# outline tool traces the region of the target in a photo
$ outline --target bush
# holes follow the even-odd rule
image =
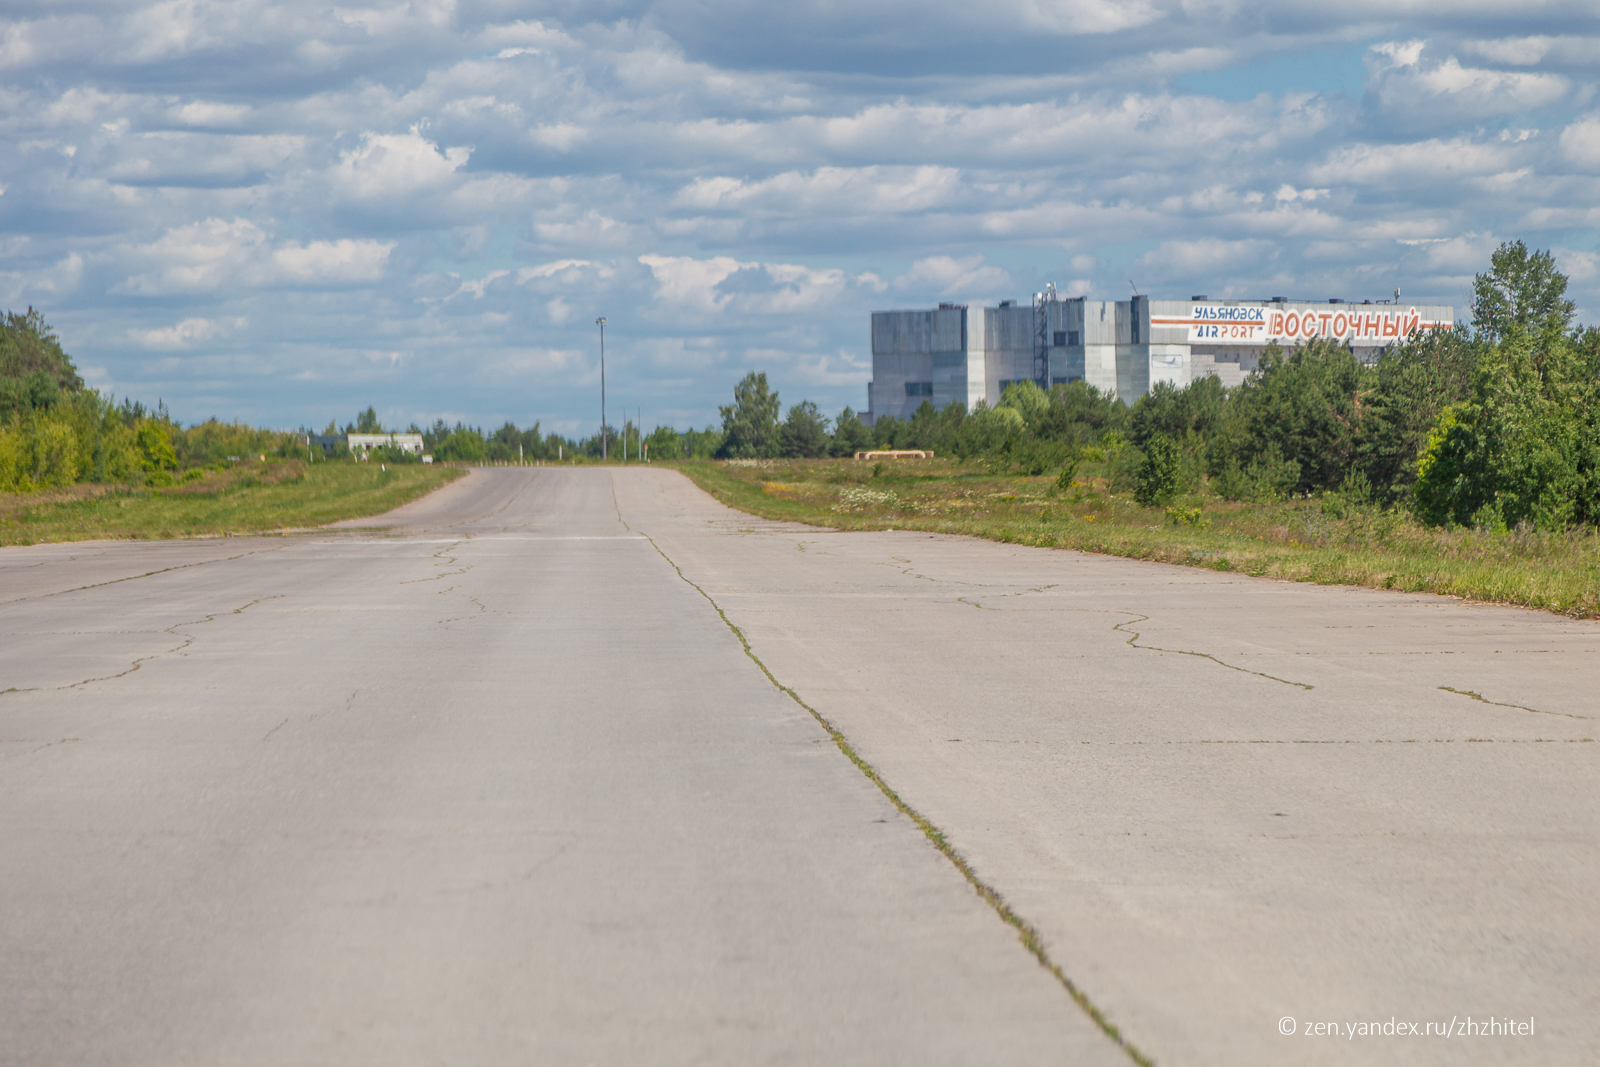
[[[1236,456],[1231,456],[1222,468],[1214,472],[1211,484],[1218,494],[1229,500],[1263,502],[1281,499],[1292,493],[1300,480],[1300,468],[1298,462],[1285,458],[1275,442],[1269,442],[1263,450],[1242,464]]]
[[[1055,485],[1059,491],[1065,492],[1070,490],[1077,475],[1079,463],[1076,457],[1071,457],[1065,462],[1056,478]]]
[[[1483,354],[1475,371],[1471,400],[1445,409],[1433,427],[1418,465],[1412,503],[1419,518],[1430,525],[1452,524],[1502,528],[1525,523],[1539,529],[1559,529],[1600,519],[1600,442],[1596,442],[1597,385],[1588,378],[1564,336],[1525,333],[1513,323],[1507,337]]]
[[[1181,470],[1181,459],[1178,449],[1171,439],[1164,434],[1155,434],[1147,441],[1142,462],[1138,465],[1136,477],[1135,498],[1142,505],[1153,506],[1165,503],[1178,493]]]

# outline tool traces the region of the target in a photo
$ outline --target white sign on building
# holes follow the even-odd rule
[[[1418,329],[1450,329],[1454,322],[1423,318],[1417,307],[1381,305],[1338,305],[1280,308],[1258,305],[1194,304],[1186,317],[1152,316],[1152,327],[1186,326],[1188,342],[1263,344],[1275,341],[1295,343],[1321,338],[1382,343],[1399,342]]]

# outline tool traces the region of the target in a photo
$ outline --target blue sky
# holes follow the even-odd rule
[[[598,419],[597,315],[607,315],[607,394],[652,424],[707,425],[745,370],[765,370],[786,401],[864,407],[870,310],[1019,298],[1052,280],[1066,293],[1123,298],[1130,281],[1156,296],[1404,297],[1465,306],[1472,276],[1505,238],[1555,250],[1585,319],[1600,322],[1600,16],[1591,2],[1508,5],[1480,0],[1237,3],[1226,0],[998,0],[983,11],[939,0],[764,4],[723,0],[427,1],[397,5],[68,1],[7,4],[0,27],[0,308],[41,307],[93,386],[168,406],[186,422],[213,415],[284,427],[347,420],[369,403],[392,425],[437,418],[591,433]]]

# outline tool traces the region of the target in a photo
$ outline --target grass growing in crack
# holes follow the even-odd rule
[[[464,472],[441,466],[404,465],[380,471],[377,464],[333,463],[306,464],[295,461],[271,461],[264,463],[244,463],[227,470],[207,472],[201,479],[161,490],[84,485],[33,493],[0,495],[0,546],[99,539],[158,539],[209,534],[246,533],[316,525],[380,513],[399,506],[449,482]]]
[[[1588,530],[1557,533],[1429,529],[1403,514],[1333,496],[1274,503],[1230,502],[1202,492],[1161,507],[1144,507],[1113,483],[1107,465],[1085,461],[1066,490],[1054,476],[997,475],[980,464],[936,459],[887,464],[877,476],[870,465],[849,460],[769,460],[738,467],[703,460],[677,465],[702,488],[727,505],[764,517],[849,530],[903,529],[976,536],[1009,543],[1072,549],[1286,580],[1432,593],[1523,606],[1580,618],[1600,617],[1600,534]]]
[[[755,652],[743,632],[705,590],[686,576],[676,563],[650,538],[651,544],[684,582],[700,593],[738,640],[745,654],[761,671],[771,684],[811,715],[847,759],[882,792],[897,810],[909,818],[941,854],[958,869],[974,890],[1017,934],[1022,944],[1035,958],[1038,963],[1053,975],[1078,1006],[1140,1067],[1154,1067],[1153,1061],[1123,1037],[1120,1031],[1069,977],[1049,955],[1037,930],[1010,907],[999,893],[980,878],[974,869],[951,845],[943,832],[904,800],[854,748],[847,738],[831,721],[802,699],[795,690],[779,681]]]

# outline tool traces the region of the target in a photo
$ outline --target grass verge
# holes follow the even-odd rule
[[[381,513],[411,501],[458,477],[463,471],[441,466],[403,465],[380,470],[377,464],[335,463],[306,464],[298,461],[269,461],[210,471],[183,484],[160,489],[86,485],[22,494],[0,494],[0,546],[99,539],[161,539],[201,535],[249,533],[310,526]]]
[[[938,459],[871,464],[850,460],[692,461],[676,465],[703,489],[727,505],[761,517],[850,530],[905,529],[976,536],[1003,542],[1072,549],[1288,580],[1433,593],[1540,609],[1581,619],[1600,616],[1600,537],[1593,531],[1546,532],[1427,529],[1399,510],[1386,510],[1340,496],[1262,504],[1225,501],[1201,489],[1164,507],[1144,507],[1112,486],[1106,468],[1087,463],[1069,487],[1062,489],[1053,475],[1031,477],[994,472],[980,464]]]

